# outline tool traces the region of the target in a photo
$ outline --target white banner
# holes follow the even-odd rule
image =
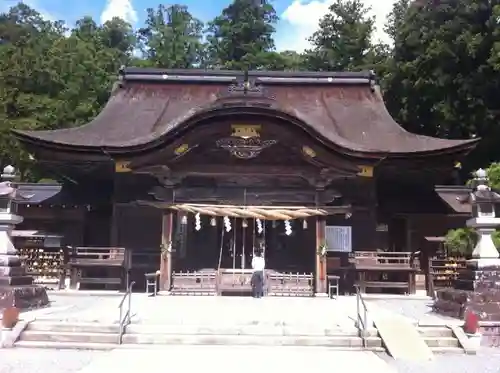
[[[326,242],[327,246],[327,251],[334,252],[352,252],[352,226],[326,226],[325,233]]]

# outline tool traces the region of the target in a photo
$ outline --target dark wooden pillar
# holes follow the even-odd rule
[[[159,287],[161,291],[169,290],[171,286],[172,270],[172,241],[173,219],[173,213],[169,210],[163,210],[162,223],[161,251],[160,272],[160,282]]]
[[[404,251],[409,252],[413,252],[413,247],[412,243],[413,239],[413,232],[412,221],[411,216],[407,215],[406,218],[406,229],[405,246],[406,246]]]
[[[109,241],[111,247],[115,247],[118,246],[118,214],[117,210],[118,210],[117,204],[113,201],[111,215],[110,233],[110,237]]]
[[[326,238],[325,236],[326,220],[322,217],[316,217],[316,244],[314,249],[316,257],[315,280],[315,291],[316,295],[322,296],[327,294],[327,281],[326,260],[326,256],[321,255],[320,246],[325,243]]]

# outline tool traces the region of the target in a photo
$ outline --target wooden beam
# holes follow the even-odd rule
[[[235,175],[239,174],[244,175],[252,175],[269,177],[290,176],[296,176],[305,178],[316,175],[318,173],[318,169],[313,167],[302,167],[273,165],[252,165],[248,164],[244,165],[218,164],[199,164],[195,165],[191,165],[177,169],[173,168],[171,170],[172,174],[181,175],[215,175]],[[141,169],[139,169],[134,172],[141,172]]]

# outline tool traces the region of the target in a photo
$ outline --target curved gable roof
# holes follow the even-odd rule
[[[290,119],[301,122],[325,142],[349,152],[369,154],[410,155],[441,151],[450,152],[461,152],[472,149],[478,140],[448,140],[419,135],[405,131],[388,113],[379,89],[374,83],[374,77],[369,73],[286,73],[252,72],[248,75],[269,92],[269,115],[282,113]],[[80,127],[48,131],[14,131],[18,138],[23,141],[67,148],[103,149],[120,152],[148,146],[159,139],[173,134],[182,123],[191,122],[209,112],[213,115],[217,114],[219,100],[242,73],[231,71],[165,70],[129,68],[123,71],[120,87],[115,90],[99,115],[89,123]]]

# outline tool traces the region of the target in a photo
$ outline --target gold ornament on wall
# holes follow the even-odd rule
[[[190,149],[188,144],[181,144],[181,145],[174,149],[174,153],[178,156],[185,154],[189,149]]]
[[[302,152],[307,156],[311,158],[315,158],[317,154],[316,153],[313,149],[308,146],[303,146],[302,148]]]
[[[124,173],[133,171],[129,168],[130,163],[129,161],[125,161],[121,160],[123,161],[116,161],[115,164],[115,172],[118,173]]]
[[[371,166],[359,166],[359,169],[358,176],[371,178],[373,175],[374,168]]]
[[[251,138],[260,137],[260,133],[259,132],[262,126],[258,125],[232,125],[231,128],[232,131],[231,136],[234,137],[238,137],[246,139]]]

